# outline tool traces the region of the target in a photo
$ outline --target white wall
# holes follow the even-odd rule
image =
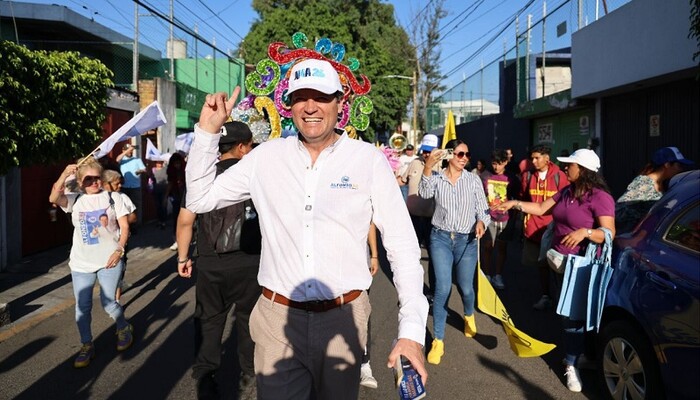
[[[686,0],[634,0],[572,35],[572,61],[573,75],[572,98],[590,95],[609,89],[663,75],[696,67],[698,63],[693,61],[692,56],[697,47],[695,39],[688,39],[690,24],[690,3]]]

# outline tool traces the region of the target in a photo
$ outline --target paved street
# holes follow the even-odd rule
[[[16,299],[12,306],[13,314],[23,317],[11,325],[0,328],[0,399],[191,399],[195,397],[194,383],[189,376],[192,354],[194,293],[193,280],[180,279],[175,272],[174,253],[167,248],[171,243],[170,232],[146,225],[133,240],[126,280],[132,285],[123,297],[127,317],[134,326],[136,340],[132,348],[117,355],[113,325],[96,300],[93,312],[93,330],[97,352],[96,357],[88,368],[77,370],[71,365],[80,346],[75,324],[69,271],[65,262],[68,252],[67,246],[36,258],[33,262],[57,262],[54,267],[42,274],[3,274],[0,278],[0,303]],[[440,399],[523,399],[602,398],[590,370],[581,372],[585,391],[580,394],[570,393],[562,382],[560,361],[563,353],[557,348],[542,358],[518,358],[511,351],[500,323],[481,313],[477,313],[478,334],[475,339],[467,339],[462,335],[461,302],[455,289],[450,300],[450,315],[445,339],[446,353],[440,366],[429,365],[428,398]],[[391,285],[389,266],[384,262],[371,290],[372,313],[372,366],[380,387],[376,390],[361,388],[360,399],[396,399],[391,371],[386,368],[386,357],[397,330],[397,296]],[[501,297],[518,328],[540,340],[558,343],[560,335],[558,320],[552,311],[544,313],[532,311],[531,306],[538,297],[535,272],[518,266],[519,250],[514,243],[510,248],[505,290],[501,292]],[[227,332],[224,358],[227,362],[219,377],[223,389],[233,399],[237,383],[233,339]],[[431,316],[428,322],[428,331],[432,330]],[[426,345],[433,338],[427,336]]]

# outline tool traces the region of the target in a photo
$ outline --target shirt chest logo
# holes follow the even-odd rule
[[[331,189],[345,189],[356,190],[358,189],[358,185],[350,182],[350,178],[347,176],[342,176],[339,183],[331,183],[330,186]]]

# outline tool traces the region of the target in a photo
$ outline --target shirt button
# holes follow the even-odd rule
[[[306,211],[310,211],[312,208],[312,206],[310,205],[306,205],[305,208]]]

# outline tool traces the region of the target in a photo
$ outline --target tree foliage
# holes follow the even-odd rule
[[[306,48],[314,48],[316,40],[325,37],[345,45],[347,58],[354,57],[361,61],[360,69],[355,73],[365,74],[373,84],[369,96],[374,104],[374,110],[370,117],[370,126],[363,136],[373,142],[377,133],[391,133],[406,115],[407,105],[413,95],[409,80],[381,78],[388,75],[411,76],[415,50],[409,43],[407,33],[395,23],[393,6],[376,0],[253,0],[253,7],[260,17],[253,24],[239,49],[239,53],[249,63],[255,63],[267,57],[267,49],[270,42],[280,41],[292,46],[291,37],[297,31],[303,32],[309,37]]]
[[[104,119],[104,109],[107,99],[107,88],[112,86],[112,72],[99,61],[82,57],[76,52],[57,52],[33,51],[8,41],[0,41],[0,153],[4,154],[0,161],[0,174],[6,173],[9,168],[16,166],[22,167],[37,164],[47,164],[77,157],[88,153],[101,137],[101,124]]]
[[[419,22],[413,39],[416,44],[420,68],[419,89],[418,99],[419,105],[419,126],[421,131],[425,132],[426,126],[426,114],[428,105],[432,102],[434,93],[440,93],[445,90],[445,86],[441,84],[444,78],[440,70],[441,47],[440,46],[440,21],[448,15],[444,7],[444,0],[438,0],[429,3],[422,14],[415,18]]]

